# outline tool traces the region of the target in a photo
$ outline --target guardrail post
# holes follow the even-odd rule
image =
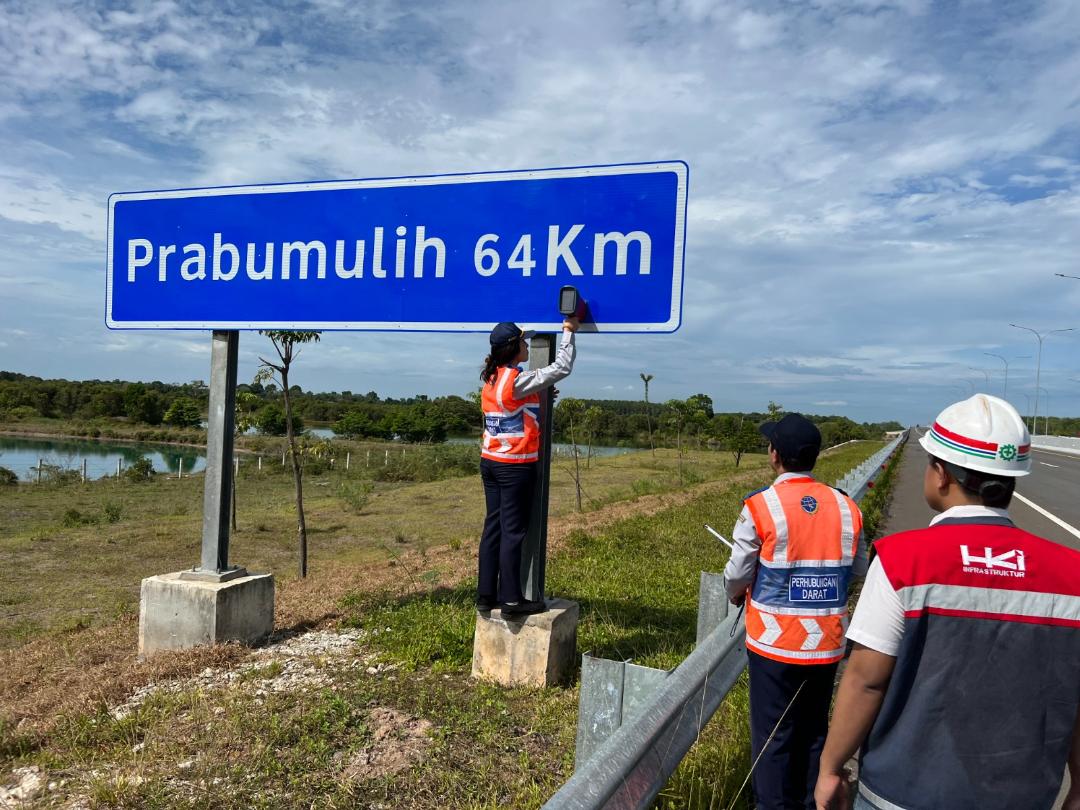
[[[625,662],[597,658],[585,652],[582,659],[578,722],[575,752],[575,770],[581,767],[598,747],[621,725],[624,687]]]
[[[729,604],[722,574],[701,572],[700,579],[698,616],[696,638],[699,644],[721,623],[727,618]]]
[[[624,676],[621,720],[622,724],[628,723],[638,716],[651,702],[657,690],[670,673],[666,670],[652,668],[631,663],[627,663],[624,668]]]
[[[581,767],[598,748],[623,725],[631,721],[649,706],[659,688],[670,673],[666,670],[658,669],[622,661],[598,658],[586,653],[582,658],[581,683],[579,695],[579,709],[575,753],[575,770]]]

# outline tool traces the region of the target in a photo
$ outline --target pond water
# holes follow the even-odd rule
[[[116,474],[118,460],[123,470],[142,458],[148,458],[157,472],[177,473],[182,459],[184,473],[202,472],[206,465],[205,452],[202,448],[145,443],[124,443],[105,440],[0,436],[0,466],[12,470],[24,482],[36,481],[38,461],[65,469],[80,470],[85,459],[88,479],[96,479]],[[635,452],[635,448],[605,447],[592,447],[593,455],[598,457],[615,456]],[[446,444],[479,445],[479,437],[454,437],[447,440]],[[321,438],[332,438],[336,435],[331,428],[309,428],[307,432]],[[570,456],[572,445],[556,443],[552,445],[556,456]],[[579,452],[584,454],[587,446],[579,444]]]
[[[141,458],[149,458],[156,472],[177,473],[182,459],[184,472],[198,472],[206,468],[205,451],[199,448],[143,443],[124,443],[84,439],[55,439],[0,436],[0,465],[14,471],[21,481],[34,481],[39,460],[46,465],[53,465],[66,469],[80,470],[85,459],[88,479],[96,479],[116,474],[118,461],[125,470]]]

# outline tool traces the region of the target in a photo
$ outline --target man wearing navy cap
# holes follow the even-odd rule
[[[777,422],[765,422],[759,430],[768,440],[769,464],[778,476],[771,486],[748,495],[733,532],[734,548],[724,572],[727,594],[733,604],[746,607],[746,640],[749,660],[751,733],[753,771],[752,780],[758,810],[815,808],[814,795],[819,759],[828,728],[828,713],[837,665],[844,655],[848,591],[853,578],[865,576],[867,560],[862,540],[862,516],[855,502],[841,491],[816,480],[810,475],[821,447],[821,435],[815,425],[798,413],[789,413]]]

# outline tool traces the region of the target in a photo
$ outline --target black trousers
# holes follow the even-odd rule
[[[749,651],[750,714],[751,722],[751,763],[765,749],[753,773],[752,782],[758,810],[815,809],[813,794],[819,771],[819,760],[828,730],[829,710],[838,663],[802,665],[782,663]],[[765,744],[775,726],[776,730],[769,744]],[[791,703],[801,684],[802,689],[797,698]]]
[[[480,466],[487,511],[479,551],[479,564],[477,596],[506,603],[522,601],[521,570],[522,546],[528,528],[536,479],[536,463],[502,463],[481,458]]]

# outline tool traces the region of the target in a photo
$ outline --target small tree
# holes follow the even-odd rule
[[[593,406],[585,410],[581,417],[581,423],[587,435],[588,448],[587,451],[587,469],[591,468],[591,458],[594,440],[604,414],[603,410],[597,406]]]
[[[255,409],[261,401],[259,397],[248,391],[239,391],[236,395],[234,411],[234,438],[243,435],[255,425]],[[237,531],[237,489],[236,474],[232,477],[231,506],[231,526],[233,531]]]
[[[332,425],[336,435],[351,439],[362,438],[376,435],[376,428],[375,423],[364,407],[358,406],[348,410]]]
[[[285,412],[277,403],[269,403],[250,415],[254,425],[260,434],[277,436],[286,435],[288,431]],[[303,423],[299,416],[293,415],[290,421],[295,435],[303,431]]]
[[[259,332],[270,339],[278,358],[276,363],[260,357],[261,367],[255,378],[257,382],[274,381],[280,385],[284,402],[286,435],[291,457],[294,480],[298,525],[299,559],[299,577],[307,577],[307,537],[303,503],[302,469],[296,443],[290,399],[289,371],[299,352],[298,345],[320,340],[320,333],[316,331],[269,330]]]
[[[650,447],[652,453],[655,458],[655,449],[651,429],[651,411],[649,403],[649,383],[654,377],[654,375],[641,372],[640,376],[644,384],[647,425]]]
[[[724,426],[721,437],[727,449],[732,453],[736,468],[740,464],[742,455],[758,447],[761,442],[761,438],[753,422],[740,416],[737,420],[732,420]]]
[[[198,405],[195,401],[188,397],[181,396],[174,399],[163,416],[163,422],[178,427],[197,427],[201,424],[202,416]]]
[[[585,410],[585,405],[582,400],[574,398],[566,398],[560,402],[558,408],[561,415],[565,416],[569,424],[569,431],[574,461],[574,471],[573,476],[575,481],[577,506],[578,512],[582,511],[582,494],[580,470],[579,455],[576,439],[576,431],[575,422],[580,426]]]
[[[692,397],[686,400],[671,400],[666,403],[665,423],[676,433],[678,458],[678,465],[680,484],[684,482],[682,437],[688,429],[704,420],[704,412],[697,401]]]

